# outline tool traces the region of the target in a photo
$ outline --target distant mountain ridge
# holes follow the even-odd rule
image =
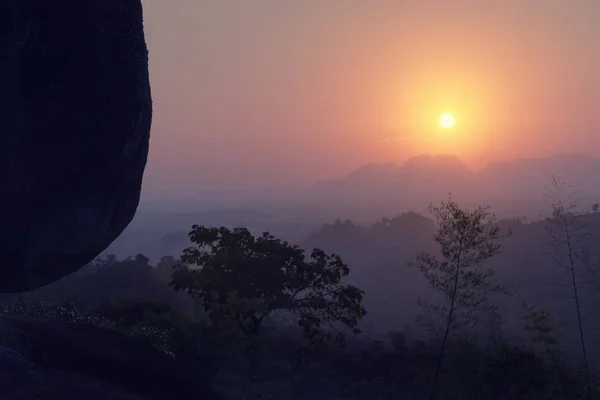
[[[475,172],[457,157],[449,155],[421,155],[408,159],[402,166],[395,163],[369,163],[336,180],[318,182],[306,189],[305,193],[311,197],[328,198],[342,197],[349,198],[380,197],[409,199],[428,198],[434,200],[451,192],[470,198],[474,196],[487,200],[508,198],[525,199],[537,198],[543,195],[545,187],[550,186],[553,175],[563,179],[584,196],[600,196],[600,158],[584,154],[558,154],[550,157],[519,159],[513,161],[493,162],[480,171]]]
[[[474,173],[470,168],[457,157],[448,155],[420,155],[410,158],[402,166],[392,162],[384,163],[369,163],[351,172],[340,179],[327,181],[320,181],[311,186],[320,188],[332,185],[341,185],[346,182],[371,182],[376,179],[388,180],[402,178],[407,178],[415,176],[433,175],[442,176],[446,178],[460,176],[471,177]]]
[[[581,204],[584,209],[590,209],[592,204],[600,203],[600,157],[584,154],[559,154],[549,157],[493,162],[476,172],[457,157],[449,155],[422,155],[410,158],[404,164],[388,163],[369,163],[337,179],[317,182],[307,188],[286,190],[223,192],[184,194],[175,199],[146,197],[140,206],[139,215],[147,213],[172,214],[207,212],[234,216],[233,210],[259,210],[273,215],[269,218],[283,223],[293,213],[293,220],[308,224],[316,223],[327,217],[353,218],[371,222],[382,215],[391,215],[407,211],[426,212],[428,205],[446,199],[449,193],[462,205],[469,207],[484,204],[492,205],[495,212],[503,217],[524,216],[535,218],[548,216],[550,201],[545,195],[547,187],[551,186],[553,174],[566,180],[583,198]],[[248,222],[247,218],[238,215],[233,219],[239,224]]]

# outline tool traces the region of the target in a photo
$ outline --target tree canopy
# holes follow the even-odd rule
[[[342,284],[342,279],[349,274],[349,268],[336,254],[328,254],[315,248],[308,259],[303,249],[276,238],[267,232],[256,238],[247,228],[217,228],[194,225],[188,236],[194,245],[184,250],[181,259],[181,265],[177,267],[172,275],[170,284],[178,291],[187,291],[214,319],[227,318],[234,320],[241,331],[247,335],[259,335],[263,321],[275,310],[289,311],[298,317],[298,325],[302,327],[305,337],[312,343],[332,337],[342,344],[346,335],[340,331],[341,324],[358,333],[357,324],[367,313],[362,306],[363,291],[353,286]]]
[[[505,292],[505,289],[492,281],[495,271],[484,264],[500,252],[501,247],[497,240],[502,237],[494,215],[490,213],[488,207],[479,207],[474,210],[463,209],[451,198],[439,206],[431,206],[430,211],[435,217],[439,228],[433,240],[440,246],[441,259],[427,252],[420,253],[410,265],[417,268],[427,280],[431,288],[441,293],[444,301],[441,305],[421,303],[430,311],[446,320],[451,319],[451,323],[445,324],[453,328],[471,328],[478,323],[477,312],[495,310],[495,305],[489,303],[488,294],[492,292]]]

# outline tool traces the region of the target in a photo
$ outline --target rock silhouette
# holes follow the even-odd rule
[[[147,159],[152,113],[147,50],[144,37],[142,8],[140,0],[62,0],[58,2],[43,0],[0,0],[0,292],[18,292],[32,290],[70,274],[90,261],[108,246],[130,222],[138,206],[143,174]]]

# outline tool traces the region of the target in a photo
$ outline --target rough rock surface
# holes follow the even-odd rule
[[[173,399],[216,400],[221,398],[210,390],[207,384],[193,374],[188,366],[135,339],[110,331],[81,324],[73,324],[45,321],[28,317],[0,314],[0,397],[8,399],[96,399],[169,400]]]
[[[17,292],[35,289],[73,272],[94,258],[112,242],[130,222],[137,208],[148,150],[152,111],[148,69],[148,58],[143,29],[141,0],[0,0],[0,292]]]

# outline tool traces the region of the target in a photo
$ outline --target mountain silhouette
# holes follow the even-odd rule
[[[446,193],[451,186],[462,185],[474,179],[474,174],[465,163],[456,157],[448,155],[421,155],[410,158],[403,166],[395,163],[369,163],[341,178],[336,180],[318,182],[306,190],[309,194],[326,197],[348,196],[352,197],[389,196],[404,195],[419,185],[418,191],[424,194],[432,188],[439,188],[443,187]]]
[[[551,186],[553,176],[562,179],[587,202],[592,203],[600,201],[600,185],[596,184],[600,170],[600,158],[585,154],[559,154],[542,158],[532,158],[490,163],[480,171],[473,171],[457,157],[449,155],[421,155],[408,159],[404,164],[388,163],[369,163],[338,179],[318,182],[306,189],[304,193],[308,198],[329,199],[340,199],[346,202],[359,201],[367,199],[393,201],[405,204],[427,204],[445,199],[450,191],[456,199],[468,203],[485,203],[494,205],[511,203],[510,207],[517,207],[511,204],[518,201],[520,210],[525,202],[532,208],[540,209],[538,205],[549,202],[545,195],[547,187]]]
[[[600,185],[598,185],[598,175],[600,171],[600,158],[584,154],[558,154],[550,157],[542,158],[520,159],[508,162],[495,162],[490,164],[477,174],[481,184],[496,194],[508,193],[521,194],[525,196],[531,196],[544,191],[544,186],[549,186],[553,175],[564,180],[576,191],[581,192],[581,196],[600,194]]]

